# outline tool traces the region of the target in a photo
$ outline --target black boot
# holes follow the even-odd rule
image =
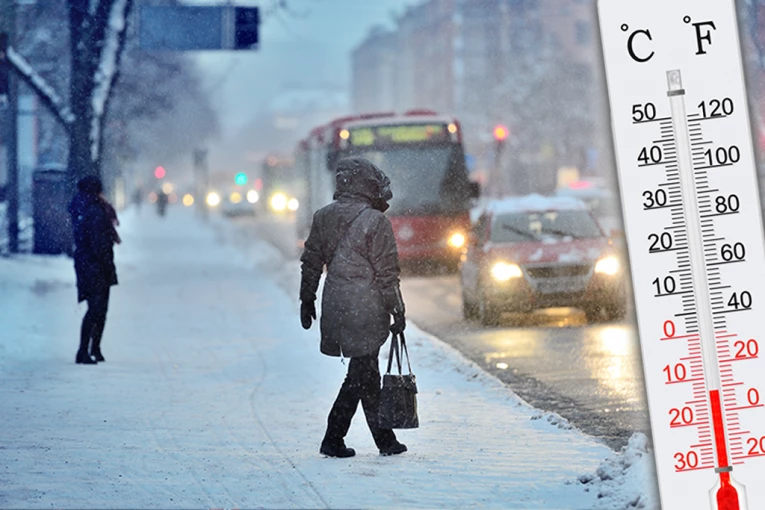
[[[407,451],[407,446],[401,443],[396,440],[392,443],[384,447],[380,448],[380,454],[384,456],[388,456],[393,455],[400,454]]]
[[[101,352],[100,347],[101,346],[96,346],[91,349],[91,356],[98,362],[104,362],[105,360]]]
[[[342,439],[338,441],[331,441],[325,439],[322,443],[319,451],[321,454],[332,457],[346,458],[355,456],[355,450],[347,447]]]
[[[90,357],[86,350],[81,349],[77,351],[76,360],[76,364],[97,364],[97,362]]]

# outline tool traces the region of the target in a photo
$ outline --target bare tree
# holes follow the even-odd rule
[[[75,177],[100,174],[103,125],[112,95],[113,88],[119,74],[119,66],[126,39],[128,18],[134,0],[69,0],[71,68],[70,87],[70,107],[75,118],[70,129],[69,164],[70,171]]]

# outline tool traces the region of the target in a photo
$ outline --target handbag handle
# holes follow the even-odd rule
[[[389,374],[391,373],[394,351],[397,363],[399,375],[403,375],[402,372],[401,355],[399,345],[399,338],[400,336],[401,348],[406,358],[408,370],[410,375],[412,374],[410,360],[403,332],[397,337],[396,335],[392,335],[391,340],[391,345],[389,353],[387,369],[386,373]]]

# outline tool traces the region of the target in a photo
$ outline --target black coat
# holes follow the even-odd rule
[[[73,199],[69,206],[69,212],[72,218],[73,233],[75,245],[74,258],[74,263],[77,280],[78,300],[80,302],[87,299],[93,295],[101,292],[118,283],[113,252],[115,230],[110,215],[110,207],[97,194],[78,192]]]
[[[330,356],[358,357],[374,352],[384,344],[389,334],[391,314],[394,305],[403,312],[403,302],[400,297],[399,282],[400,270],[396,243],[391,223],[383,213],[373,208],[369,199],[359,195],[342,195],[334,202],[316,212],[302,257],[301,301],[313,301],[325,263],[328,267],[323,293],[320,322],[321,336],[320,352]]]

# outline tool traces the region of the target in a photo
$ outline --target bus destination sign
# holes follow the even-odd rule
[[[450,125],[444,124],[421,124],[392,125],[352,128],[345,133],[341,133],[341,138],[349,138],[350,145],[359,147],[395,144],[404,144],[424,142],[439,142],[450,141]]]

